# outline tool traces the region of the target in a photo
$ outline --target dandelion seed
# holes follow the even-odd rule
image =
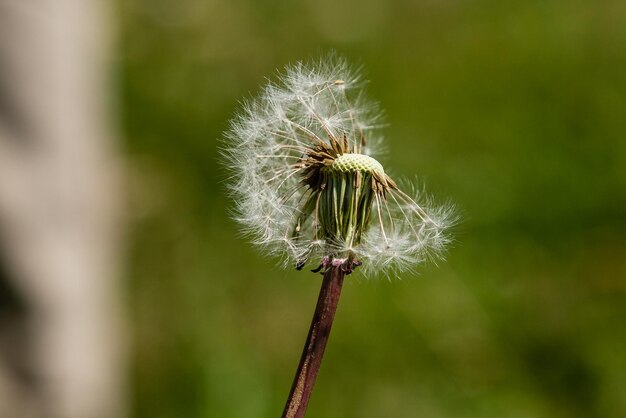
[[[276,255],[300,269],[311,260],[324,270],[335,260],[343,260],[343,267],[350,273],[355,262],[362,263],[365,273],[390,272],[410,270],[427,258],[436,258],[449,240],[444,232],[449,223],[450,210],[425,206],[426,200],[407,194],[386,172],[376,157],[376,149],[371,145],[379,143],[379,113],[376,105],[364,99],[361,91],[364,83],[342,58],[330,57],[314,65],[297,64],[286,69],[276,84],[268,84],[257,98],[246,103],[243,110],[233,121],[227,136],[226,155],[233,177],[231,190],[236,203],[237,218],[255,242],[272,255]]]

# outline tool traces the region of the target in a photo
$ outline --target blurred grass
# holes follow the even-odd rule
[[[309,410],[310,417],[626,417],[626,4],[622,1],[387,1],[306,2],[133,0],[119,4],[121,89],[122,113],[130,175],[132,238],[128,283],[134,343],[133,380],[134,417],[279,417],[295,370],[318,291],[319,277],[309,273],[279,270],[242,240],[229,216],[218,152],[219,139],[240,99],[255,91],[278,67],[334,49],[362,65],[370,82],[369,94],[387,110],[389,154],[383,159],[396,175],[419,175],[436,195],[455,201],[463,218],[446,263],[423,268],[420,277],[391,281],[365,281],[356,274],[346,284],[334,329]]]

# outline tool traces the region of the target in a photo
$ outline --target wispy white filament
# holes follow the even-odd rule
[[[428,258],[439,256],[449,240],[443,231],[450,223],[450,207],[435,208],[417,192],[406,194],[402,186],[374,200],[369,229],[357,245],[332,241],[319,236],[315,216],[310,216],[298,224],[310,191],[302,183],[302,167],[294,166],[312,148],[321,142],[328,144],[330,136],[347,139],[356,152],[376,157],[376,146],[381,143],[379,113],[376,105],[366,100],[362,93],[363,83],[358,73],[352,70],[342,58],[328,57],[312,64],[298,63],[289,67],[280,75],[277,83],[269,83],[257,97],[245,103],[240,113],[234,118],[226,135],[225,158],[232,175],[230,187],[235,203],[235,216],[249,236],[270,255],[280,257],[284,263],[300,264],[310,259],[316,266],[325,256],[351,251],[363,265],[362,269],[368,273],[410,270]]]

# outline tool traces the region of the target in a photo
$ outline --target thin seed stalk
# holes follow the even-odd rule
[[[343,282],[346,271],[340,266],[330,266],[325,272],[315,311],[300,361],[283,413],[281,418],[301,418],[305,416],[307,407],[318,372],[321,365],[322,359],[331,329],[339,300]]]

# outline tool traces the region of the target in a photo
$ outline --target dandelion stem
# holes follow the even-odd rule
[[[315,311],[297,371],[281,418],[304,418],[311,394],[321,363],[324,352],[329,336],[340,296],[343,282],[346,271],[342,266],[330,266],[325,272]]]

